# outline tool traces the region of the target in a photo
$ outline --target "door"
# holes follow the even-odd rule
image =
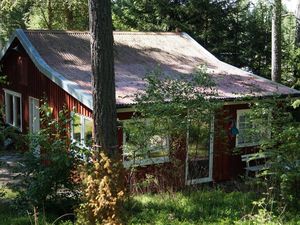
[[[35,145],[35,138],[34,134],[38,133],[40,129],[40,118],[39,103],[39,99],[29,97],[29,129],[31,134],[33,134],[32,139],[32,143],[30,143],[34,146],[36,154],[39,155],[40,151],[40,145],[39,147],[36,143]]]
[[[198,121],[195,120],[190,122],[187,137],[187,146],[186,169],[186,184],[189,185],[203,183],[212,181],[213,157],[213,144],[214,134],[213,136],[214,126],[213,128],[214,123],[213,118],[210,123],[206,122]]]

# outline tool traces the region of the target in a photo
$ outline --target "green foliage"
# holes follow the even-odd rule
[[[269,167],[265,173],[267,184],[267,193],[279,203],[277,204],[282,206],[286,205],[299,210],[300,202],[300,175],[300,165],[299,161],[300,157],[300,138],[300,123],[295,121],[291,112],[291,103],[287,100],[275,99],[273,100],[260,101],[253,106],[251,115],[255,125],[255,130],[252,131],[261,136],[260,150],[267,152],[270,157],[270,159],[268,163]],[[261,119],[267,117],[270,119]],[[267,129],[269,133],[265,133]]]
[[[0,146],[0,150],[15,150],[16,148],[20,149],[22,148],[22,144],[24,144],[24,141],[20,132],[18,129],[12,126],[5,124],[2,119],[0,119]],[[1,118],[1,116],[0,114],[0,118]]]
[[[57,119],[54,118],[51,109],[46,102],[40,107],[41,115],[41,129],[37,134],[28,134],[28,140],[29,150],[23,154],[25,158],[21,163],[21,171],[24,175],[22,177],[21,184],[18,190],[20,194],[20,200],[27,205],[41,207],[45,204],[58,201],[58,202],[63,203],[65,199],[76,199],[76,186],[73,181],[72,176],[77,164],[77,159],[71,150],[74,146],[70,145],[69,134],[69,126],[70,120],[68,110],[64,109],[60,111]]]
[[[56,0],[57,1],[49,0],[45,1],[23,0],[2,0],[0,3],[0,48],[2,47],[12,33],[16,28],[45,29],[49,29],[88,30],[88,10],[87,1],[81,0],[72,0],[68,1]]]
[[[64,1],[60,0],[53,1],[51,0],[45,1],[38,1],[33,4],[30,11],[27,24],[28,28],[35,29],[45,28],[49,29],[64,30],[88,30],[88,6],[87,1],[79,0]]]
[[[18,0],[14,1],[10,0],[2,0],[0,3],[0,48],[4,45],[5,41],[7,41],[12,32],[17,28],[25,28],[26,26],[26,22],[28,19],[28,13],[34,1],[32,0]]]
[[[296,45],[295,40],[295,32],[296,22],[295,17],[291,15],[286,15],[288,16],[283,17],[283,22],[282,31],[283,29],[282,40],[283,38],[282,45],[283,50],[282,53],[282,71],[283,83],[294,88],[299,89],[300,89],[300,49],[298,45]]]
[[[130,166],[132,179],[128,179],[131,188],[138,188],[142,187],[151,189],[151,185],[156,191],[161,191],[167,188],[177,188],[179,183],[183,182],[182,170],[184,171],[182,160],[179,155],[183,149],[182,146],[185,142],[188,129],[191,129],[191,136],[199,138],[204,137],[206,141],[210,133],[210,125],[214,114],[220,108],[220,104],[208,98],[211,97],[217,97],[217,91],[214,83],[206,72],[205,68],[199,68],[194,74],[186,76],[177,74],[170,76],[161,72],[159,67],[148,75],[146,79],[148,85],[146,89],[134,96],[137,103],[135,107],[136,112],[131,120],[123,122],[124,131],[126,135],[123,150],[124,158],[126,165]],[[171,164],[172,169],[163,172],[172,182],[165,185],[158,168],[156,173],[151,177],[153,182],[147,182],[147,176],[141,184],[134,183],[135,169],[135,165],[142,165],[161,162],[167,159]],[[193,125],[206,124],[203,126],[195,126]],[[199,145],[195,146],[197,152]],[[144,186],[148,183],[149,187]],[[206,142],[203,146],[207,146]]]
[[[168,75],[164,74],[158,69],[154,70],[146,79],[148,83],[147,89],[143,92],[136,95],[135,97],[137,104],[136,109],[138,118],[144,118],[151,119],[158,122],[155,124],[164,124],[166,135],[178,135],[180,136],[185,134],[189,122],[194,119],[209,121],[211,120],[211,116],[220,105],[215,102],[207,100],[209,98],[217,95],[216,89],[212,80],[206,72],[205,68],[201,68],[189,77],[182,75],[169,77]]]

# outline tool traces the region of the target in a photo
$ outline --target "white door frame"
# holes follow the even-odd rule
[[[29,132],[33,134],[39,132],[40,128],[40,118],[39,103],[39,99],[31,97],[29,97]],[[36,147],[34,150],[33,148],[34,154],[37,157],[41,156],[40,155],[40,146],[36,146]],[[36,119],[34,121],[33,115],[34,117],[33,110],[35,110],[38,109],[37,115],[38,115]],[[37,122],[37,126],[34,125],[34,122]]]
[[[38,103],[33,106],[37,106],[39,109],[39,99],[31,97],[29,97],[29,130],[32,134],[33,132],[33,112],[32,103]],[[34,133],[38,132],[40,129],[40,119],[39,110],[38,112],[38,124],[37,129]]]
[[[189,130],[187,131],[186,146],[186,160],[185,165],[186,163],[185,170],[185,183],[186,185],[190,185],[204,183],[213,181],[212,174],[213,176],[213,159],[214,141],[214,116],[212,116],[210,127],[210,134],[209,153],[209,176],[207,177],[195,179],[192,179],[188,180],[188,155],[189,137]]]

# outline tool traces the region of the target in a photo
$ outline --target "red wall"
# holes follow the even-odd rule
[[[74,106],[78,113],[90,117],[92,116],[92,111],[67,93],[61,88],[41,73],[36,67],[22,48],[19,48],[19,51],[9,50],[1,63],[3,64],[3,72],[7,77],[8,84],[3,87],[22,94],[22,123],[23,131],[27,131],[29,123],[29,105],[28,100],[29,96],[40,99],[47,95],[49,105],[53,108],[54,115],[56,116],[58,112],[65,104],[71,112]],[[228,125],[229,121],[236,118],[236,110],[239,109],[247,108],[247,105],[232,105],[224,106],[223,110],[217,113],[215,121],[214,156],[213,177],[214,181],[218,181],[227,180],[235,177],[243,171],[243,167],[239,154],[234,154],[233,151],[235,144],[235,137],[230,137]],[[182,139],[181,148],[175,150],[173,156],[180,165],[175,174],[173,163],[168,163],[157,165],[146,166],[133,173],[129,173],[127,178],[133,189],[137,188],[134,184],[138,180],[144,179],[147,174],[153,174],[158,175],[161,185],[166,186],[171,183],[177,186],[184,186],[185,160],[186,154],[184,142]],[[120,120],[129,119],[133,114],[124,112],[117,115]],[[121,126],[118,129],[118,137],[119,145],[122,146],[123,135]],[[2,102],[4,93],[2,87],[0,90],[0,99]]]

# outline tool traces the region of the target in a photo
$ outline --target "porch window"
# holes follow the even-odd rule
[[[258,145],[260,140],[258,135],[253,132],[255,128],[255,124],[251,121],[249,113],[251,111],[248,109],[244,110],[237,110],[237,128],[239,132],[236,137],[236,147],[246,147]]]
[[[91,146],[92,142],[93,122],[94,121],[90,118],[76,113],[74,113],[72,114],[73,118],[71,126],[72,130],[71,131],[71,138],[75,141],[81,145],[86,146],[86,147]]]
[[[21,130],[22,130],[22,111],[21,94],[19,93],[4,89],[5,95],[5,113],[6,123],[7,123]]]
[[[150,120],[143,120],[133,121],[129,120],[123,122],[123,161],[125,168],[134,165],[146,165],[162,163],[169,161],[169,138],[163,131],[164,129],[161,124],[159,125]]]

